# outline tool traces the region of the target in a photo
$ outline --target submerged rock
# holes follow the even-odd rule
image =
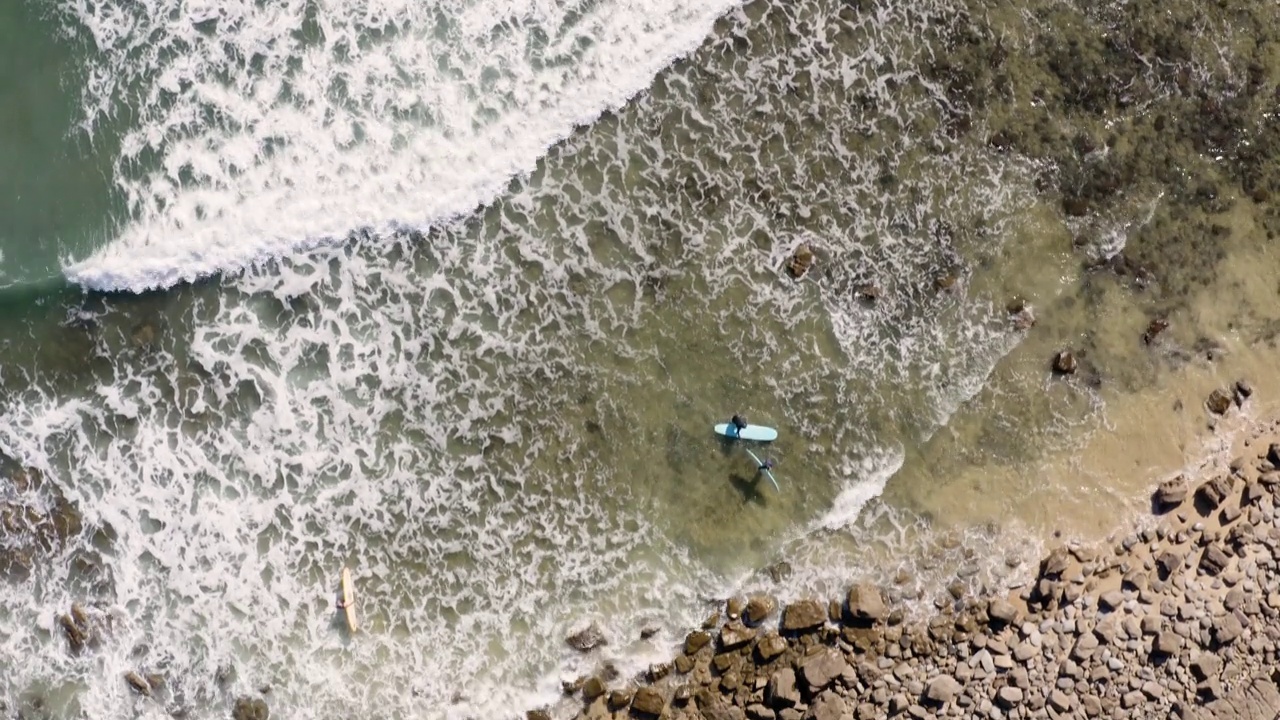
[[[1074,374],[1078,368],[1078,362],[1074,354],[1069,350],[1061,350],[1055,356],[1052,363],[1052,368],[1054,372],[1060,375]]]
[[[813,265],[815,258],[814,252],[808,243],[801,243],[795,250],[788,260],[786,266],[788,271],[793,278],[799,279],[805,275]]]
[[[236,700],[232,713],[232,720],[269,720],[270,716],[270,712],[265,700],[258,698],[241,697]]]

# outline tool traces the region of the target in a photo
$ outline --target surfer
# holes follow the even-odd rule
[[[760,462],[757,469],[757,473],[764,472],[769,472],[775,466],[775,462],[771,457]]]
[[[731,424],[735,427],[737,432],[734,434],[740,434],[742,430],[746,429],[748,425],[747,421],[741,415],[735,414],[731,420]]]

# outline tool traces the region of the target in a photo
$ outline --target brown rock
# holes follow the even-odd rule
[[[847,598],[847,609],[850,619],[856,622],[876,622],[884,620],[887,616],[888,610],[879,591],[875,586],[868,583],[860,583],[849,590]]]
[[[757,654],[761,662],[766,663],[772,660],[783,653],[787,648],[787,644],[785,640],[775,632],[770,632],[763,637],[757,644],[756,649]]]
[[[726,603],[726,607],[725,614],[729,620],[738,620],[741,616],[746,603],[741,597],[731,597]]]
[[[646,673],[646,676],[649,682],[657,682],[669,675],[674,667],[671,662],[662,662],[656,663],[650,665]]]
[[[1069,350],[1060,350],[1054,357],[1052,364],[1052,368],[1054,372],[1061,375],[1074,374],[1078,368],[1078,362],[1073,353]]]
[[[784,610],[780,626],[783,631],[790,632],[801,632],[811,630],[825,624],[827,620],[827,611],[823,605],[814,600],[806,599],[788,605]]]
[[[746,627],[739,620],[734,622],[726,623],[720,632],[720,645],[723,650],[733,650],[742,647],[756,638],[756,630]]]
[[[124,675],[124,678],[133,691],[138,694],[143,696],[150,697],[152,693],[150,685],[147,682],[138,672],[130,671]]]
[[[1150,344],[1162,332],[1170,326],[1166,318],[1156,318],[1151,321],[1144,332],[1142,338],[1144,344]]]
[[[1179,475],[1160,484],[1154,494],[1154,501],[1157,509],[1163,511],[1182,503],[1188,494],[1188,484],[1185,476]]]
[[[526,720],[553,720],[551,713],[546,709],[535,709],[533,710],[529,710],[526,714]]]
[[[1215,389],[1208,397],[1206,401],[1206,407],[1211,413],[1219,415],[1225,414],[1230,407],[1232,400],[1232,396],[1230,392],[1222,389]]]
[[[618,689],[609,693],[608,706],[614,709],[620,709],[628,707],[631,703],[632,697],[631,691],[624,689]]]
[[[690,632],[686,637],[684,653],[688,655],[693,655],[710,643],[712,639],[710,633],[701,630]]]
[[[660,716],[665,709],[666,703],[661,693],[650,687],[644,687],[637,690],[631,702],[631,707],[634,712],[641,715]]]
[[[585,701],[589,702],[605,694],[607,689],[604,680],[597,676],[592,676],[586,680],[582,687],[582,694]]]
[[[987,613],[990,621],[994,623],[1013,624],[1017,623],[1019,619],[1019,614],[1016,608],[1010,603],[1002,598],[996,598],[990,602]]]
[[[806,243],[803,243],[798,246],[789,259],[787,263],[787,269],[793,278],[799,279],[805,275],[813,265],[815,258],[814,254],[810,246]]]
[[[1059,578],[1069,565],[1069,561],[1068,552],[1065,548],[1059,547],[1050,552],[1049,556],[1043,561],[1041,569],[1041,577],[1046,578]]]
[[[743,616],[744,622],[749,626],[759,625],[776,611],[776,602],[771,596],[758,595],[752,597],[747,603]]]
[[[1182,566],[1184,559],[1182,555],[1172,550],[1166,550],[1157,558],[1157,566],[1166,578],[1175,572]]]
[[[1226,568],[1229,563],[1229,557],[1216,545],[1210,545],[1205,550],[1201,558],[1200,567],[1203,571],[1211,575],[1218,575]]]
[[[1234,484],[1234,478],[1229,475],[1221,475],[1201,485],[1197,490],[1197,498],[1206,506],[1211,509],[1217,508],[1226,498],[1230,493]]]
[[[808,692],[812,695],[826,688],[834,680],[842,675],[848,668],[848,664],[841,653],[833,648],[824,648],[818,652],[803,658],[799,667],[800,673],[808,688]]]
[[[1235,386],[1235,393],[1238,403],[1242,403],[1244,399],[1251,397],[1254,391],[1252,384],[1246,379],[1243,378],[1236,381]]]
[[[766,697],[770,706],[776,709],[793,707],[800,702],[801,697],[796,685],[796,678],[794,670],[788,666],[775,672],[770,676],[767,686]]]
[[[269,709],[264,699],[258,698],[241,697],[236,700],[232,713],[233,720],[269,720],[270,716]]]

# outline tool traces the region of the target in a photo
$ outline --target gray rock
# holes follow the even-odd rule
[[[964,689],[953,677],[944,675],[936,678],[930,681],[924,694],[926,698],[937,703],[942,704],[949,702]]]
[[[580,652],[587,652],[599,646],[606,644],[606,640],[602,630],[593,622],[587,627],[567,637],[566,642],[571,647]]]
[[[1165,550],[1157,559],[1157,566],[1163,573],[1166,577],[1172,575],[1181,567],[1184,560],[1183,556],[1175,551],[1171,550]]]
[[[732,650],[743,646],[755,639],[757,631],[744,625],[739,621],[731,621],[723,626],[720,632],[720,645],[725,650]]]
[[[1047,700],[1048,705],[1058,712],[1065,712],[1071,709],[1074,704],[1071,697],[1058,688],[1049,693]]]
[[[1064,548],[1060,547],[1053,550],[1043,562],[1041,576],[1048,578],[1055,578],[1060,576],[1065,571],[1069,564],[1069,560],[1068,551]]]
[[[747,706],[746,711],[747,716],[753,720],[776,720],[777,715],[773,710],[762,704],[757,703]]]
[[[1013,653],[1014,657],[1018,662],[1025,663],[1035,656],[1039,654],[1039,650],[1030,641],[1023,641],[1015,647]]]
[[[1222,666],[1222,660],[1214,653],[1201,652],[1192,661],[1190,667],[1191,670],[1198,680],[1205,680],[1212,677],[1216,677]]]
[[[1244,603],[1245,599],[1245,595],[1242,589],[1237,587],[1230,590],[1226,595],[1223,601],[1224,606],[1228,611],[1233,611],[1241,607]]]
[[[904,712],[911,704],[909,698],[904,694],[898,694],[889,699],[889,709],[891,714],[898,714]]]
[[[1234,613],[1228,613],[1216,619],[1213,623],[1212,631],[1214,640],[1220,645],[1228,645],[1234,642],[1243,632],[1243,626],[1237,618]]]
[[[1000,597],[991,601],[988,607],[988,616],[991,620],[1006,624],[1016,624],[1019,619],[1019,614],[1015,606]]]
[[[1022,703],[1024,697],[1023,692],[1020,688],[1009,686],[1005,686],[998,691],[996,695],[996,702],[1002,707],[1006,709],[1011,709]]]
[[[1153,700],[1157,700],[1164,696],[1164,687],[1153,681],[1146,681],[1141,687],[1141,692]]]
[[[1217,575],[1223,572],[1229,564],[1230,559],[1223,550],[1216,545],[1209,545],[1205,550],[1201,558],[1200,567],[1203,571],[1211,575]]]
[[[1091,695],[1085,695],[1081,700],[1081,706],[1084,711],[1086,716],[1090,718],[1098,717],[1102,711],[1102,703],[1098,697]]]
[[[1091,633],[1087,634],[1081,635],[1073,647],[1071,653],[1071,657],[1078,661],[1086,660],[1092,656],[1099,645],[1098,639]]]
[[[1209,508],[1217,508],[1227,497],[1230,493],[1234,484],[1234,478],[1229,475],[1223,475],[1206,482],[1197,489],[1197,497]]]
[[[868,583],[860,583],[849,590],[847,598],[847,609],[852,619],[856,621],[873,622],[880,621],[886,618],[888,614],[888,610],[879,591],[875,586]]]
[[[1188,483],[1184,476],[1180,475],[1175,478],[1164,481],[1157,488],[1154,494],[1155,503],[1158,510],[1164,510],[1172,506],[1182,503],[1189,491]]]
[[[775,709],[793,707],[801,701],[801,697],[796,685],[796,676],[793,668],[787,667],[774,672],[769,680],[766,693],[768,704]]]
[[[803,659],[799,668],[810,694],[816,694],[827,687],[836,678],[841,676],[849,666],[842,654],[833,648],[823,648],[822,650]]]
[[[1100,603],[1104,609],[1113,610],[1120,609],[1124,601],[1124,596],[1123,592],[1117,589],[1102,594],[1099,598]]]
[[[845,698],[834,690],[828,690],[821,693],[810,706],[809,712],[805,717],[811,720],[844,720],[848,712],[848,706]]]
[[[1126,709],[1130,709],[1144,702],[1144,696],[1142,692],[1137,690],[1135,690],[1124,694],[1121,698],[1121,706]]]
[[[1159,654],[1170,655],[1177,653],[1181,646],[1181,639],[1177,634],[1166,630],[1157,635],[1152,649]]]

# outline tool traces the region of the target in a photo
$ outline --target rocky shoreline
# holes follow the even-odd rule
[[[779,609],[773,597],[729,598],[703,628],[689,633],[673,662],[653,665],[640,677],[624,680],[607,671],[565,685],[579,720],[633,717],[678,720],[866,720],[890,717],[1079,718],[1275,719],[1280,712],[1280,670],[1276,670],[1280,621],[1280,419],[1252,425],[1237,438],[1234,459],[1210,461],[1197,472],[1163,481],[1152,495],[1152,513],[1128,536],[1097,545],[1069,543],[1049,551],[1032,578],[1006,595],[983,598],[965,596],[959,589],[929,617],[913,618],[884,600],[893,594],[869,584],[857,584],[840,600],[804,599]],[[1242,404],[1251,389],[1244,383],[1226,391]],[[550,710],[529,711],[527,720],[551,720]]]

